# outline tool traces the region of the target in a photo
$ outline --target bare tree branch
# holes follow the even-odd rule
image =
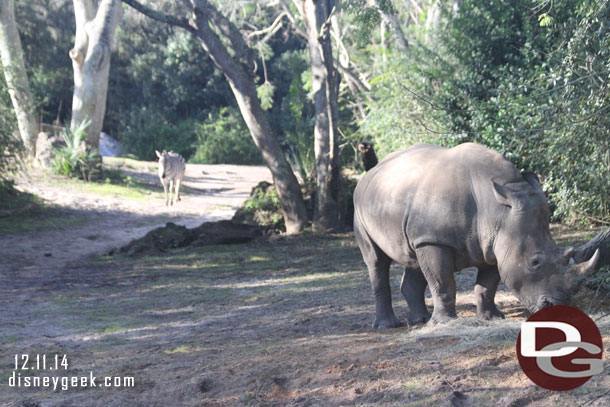
[[[278,15],[278,16],[270,26],[266,28],[252,32],[248,34],[248,39],[252,39],[250,38],[261,35],[266,34],[261,41],[263,43],[267,41],[281,28],[282,24],[282,20],[284,17],[288,17],[288,13],[284,11]]]
[[[155,10],[146,6],[134,0],[120,0],[124,3],[152,19],[161,22],[174,26],[180,27],[185,29],[193,33],[195,30],[187,19],[182,18],[178,18]]]
[[[296,34],[303,39],[307,40],[307,35],[305,31],[300,27],[299,27],[297,18],[294,15],[290,9],[290,7],[287,1],[285,0],[280,0],[282,7],[287,14],[287,16],[291,22]]]

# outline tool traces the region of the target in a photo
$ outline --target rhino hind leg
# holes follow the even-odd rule
[[[484,266],[479,268],[475,289],[475,294],[477,301],[477,317],[487,320],[504,318],[504,314],[497,309],[494,299],[500,279],[500,275],[496,266]]]
[[[453,249],[444,246],[429,244],[420,247],[416,249],[416,254],[418,262],[425,278],[429,285],[433,301],[434,307],[429,323],[434,324],[447,322],[451,319],[457,317],[456,310],[456,285],[454,276],[455,270]]]
[[[401,283],[401,291],[409,307],[409,312],[407,322],[411,325],[428,322],[430,320],[431,314],[428,310],[425,303],[425,291],[427,284],[427,282],[421,270],[416,266],[412,267],[406,267]]]
[[[381,329],[394,328],[399,326],[399,322],[394,313],[392,305],[390,284],[389,279],[389,271],[392,260],[372,241],[368,235],[356,221],[354,225],[354,230],[356,238],[364,260],[367,266],[371,283],[375,298],[376,308],[375,319],[372,326],[375,329]]]

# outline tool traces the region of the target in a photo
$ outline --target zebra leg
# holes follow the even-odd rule
[[[177,201],[181,201],[180,194],[181,181],[182,180],[178,179],[176,181],[176,189]]]
[[[169,199],[170,205],[173,205],[174,202],[172,198],[173,186],[173,180],[170,180],[169,183]]]
[[[162,185],[163,185],[166,201],[166,206],[170,205],[169,204],[168,197],[168,186],[166,181],[161,180]]]

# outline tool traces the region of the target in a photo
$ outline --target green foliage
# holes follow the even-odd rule
[[[285,230],[284,222],[279,199],[276,189],[270,183],[263,181],[253,188],[249,197],[244,204],[235,214],[232,220],[241,223],[270,227],[277,230]]]
[[[607,189],[607,175],[610,170],[610,117],[607,113],[610,103],[610,95],[604,79],[610,76],[610,28],[606,18],[610,14],[608,2],[583,2],[576,0],[554,3],[552,17],[532,12],[529,1],[497,1],[473,0],[461,3],[458,14],[446,14],[431,47],[424,46],[423,32],[413,27],[410,34],[416,38],[406,55],[392,56],[371,82],[374,88],[367,118],[361,125],[361,134],[375,140],[380,156],[421,141],[451,146],[467,141],[479,142],[501,152],[521,169],[539,172],[557,218],[569,221],[598,221],[610,218],[610,195]]]
[[[198,126],[197,135],[197,149],[189,161],[193,163],[212,164],[230,163],[233,164],[260,164],[262,160],[260,153],[253,141],[240,113],[237,109],[227,107],[209,112],[206,120]]]
[[[19,162],[18,158],[24,149],[21,141],[17,134],[17,124],[5,81],[4,76],[0,69],[0,184],[7,182],[10,174],[19,168]]]
[[[391,15],[396,13],[396,9],[393,4],[392,0],[374,0],[373,4],[367,0],[343,0],[343,6],[347,12],[354,16],[353,21],[359,29],[356,32],[356,36],[358,44],[363,45],[369,40],[374,29],[378,28],[382,18],[380,12]]]
[[[158,160],[154,151],[164,149],[179,153],[187,160],[194,154],[197,138],[198,124],[195,120],[187,119],[181,120],[174,124],[163,120],[163,115],[155,110],[150,110],[144,106],[137,110],[132,110],[129,117],[125,121],[121,136],[122,145],[125,150],[141,159],[152,161]]]
[[[75,25],[73,5],[68,1],[29,0],[29,1],[15,1],[15,10],[19,33],[21,38],[28,76],[31,90],[35,99],[37,116],[42,119],[43,123],[51,124],[58,116],[63,123],[69,118],[71,109],[73,86],[73,70],[71,60],[67,56],[67,52],[74,42]]]
[[[89,121],[83,121],[73,130],[67,128],[62,131],[61,135],[65,145],[58,149],[54,149],[53,169],[56,174],[68,176],[74,178],[79,178],[87,181],[91,181],[91,175],[97,168],[101,166],[101,157],[97,149],[87,149],[84,141],[86,136],[86,130],[90,123]]]
[[[312,90],[312,79],[308,64],[308,55],[306,51],[289,51],[282,54],[274,65],[272,72],[280,77],[284,83],[288,82],[289,86],[277,90],[281,93],[281,103],[275,107],[272,112],[272,120],[279,124],[279,132],[284,135],[283,147],[289,162],[294,170],[299,173],[304,183],[308,188],[314,184],[314,126],[315,122]]]
[[[275,88],[270,82],[266,81],[263,84],[257,87],[257,95],[261,102],[261,107],[265,110],[269,110],[273,105],[273,97]]]

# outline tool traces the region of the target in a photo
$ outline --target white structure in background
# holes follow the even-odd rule
[[[121,151],[121,143],[106,133],[102,132],[99,139],[99,151],[102,157],[116,157],[120,155]]]

